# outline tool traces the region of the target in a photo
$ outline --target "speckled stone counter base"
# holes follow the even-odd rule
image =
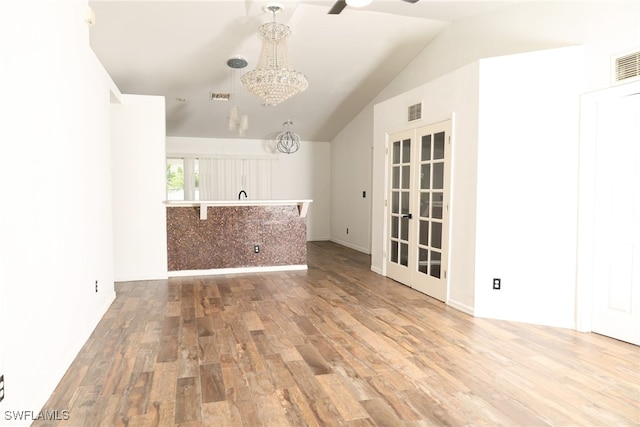
[[[299,216],[297,206],[224,206],[208,207],[207,220],[200,220],[199,207],[175,207],[167,207],[167,226],[168,266],[170,271],[272,266],[307,265],[306,238],[306,219]],[[254,253],[254,245],[259,245],[260,253]]]

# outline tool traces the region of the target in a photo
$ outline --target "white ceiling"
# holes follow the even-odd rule
[[[242,114],[249,114],[249,128],[244,138],[265,139],[279,130],[285,120],[293,120],[292,128],[308,141],[330,141],[347,124],[428,44],[453,21],[516,1],[442,1],[422,0],[414,4],[396,0],[376,0],[368,7],[361,9],[346,8],[339,16],[326,14],[334,1],[280,0],[284,7],[275,20],[290,25],[292,32],[287,43],[293,68],[305,73],[309,82],[308,90],[274,107],[263,107],[259,99],[241,86],[240,76],[254,68],[261,46],[257,33],[258,26],[272,18],[261,9],[268,1],[241,0],[183,1],[95,1],[90,4],[96,16],[96,24],[91,29],[91,46],[122,93],[165,96],[167,135],[176,136],[220,138],[236,138],[238,134],[227,129],[229,109],[234,103]],[[227,59],[239,55],[249,60],[248,68],[234,71],[226,65]],[[211,91],[232,93],[231,102],[210,101]]]

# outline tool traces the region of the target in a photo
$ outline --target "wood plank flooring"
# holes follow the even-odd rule
[[[370,271],[370,257],[330,242],[310,242],[308,271],[184,278],[117,284],[117,297],[43,409],[70,411],[70,420],[55,422],[36,422],[34,426],[354,426],[613,426],[640,425],[640,348],[602,336],[561,329],[474,318]]]

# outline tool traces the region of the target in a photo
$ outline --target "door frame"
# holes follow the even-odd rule
[[[578,182],[578,216],[577,239],[576,282],[576,330],[583,332],[592,332],[593,298],[593,291],[594,287],[593,274],[595,239],[595,194],[596,186],[593,178],[596,174],[596,148],[597,138],[596,131],[598,103],[607,99],[614,99],[640,93],[640,80],[588,93],[582,95],[580,101],[579,171]]]
[[[382,217],[382,224],[383,258],[381,268],[378,273],[385,277],[388,277],[387,271],[388,247],[389,229],[390,229],[388,212],[391,203],[388,199],[391,178],[389,164],[389,157],[391,154],[391,136],[403,132],[411,131],[449,121],[450,125],[449,170],[449,205],[448,212],[449,220],[446,234],[447,242],[447,249],[446,262],[447,268],[445,304],[449,305],[450,285],[451,272],[449,270],[451,263],[451,244],[454,203],[453,201],[454,187],[454,168],[456,128],[456,114],[452,111],[450,114],[439,116],[428,121],[423,118],[406,125],[385,131],[384,154],[384,197],[382,201],[383,214]]]

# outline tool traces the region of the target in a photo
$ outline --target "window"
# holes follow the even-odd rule
[[[184,176],[183,159],[167,159],[166,170],[167,194],[167,200],[184,200]]]
[[[167,200],[198,200],[199,186],[199,178],[198,163],[196,159],[190,158],[168,158],[166,168]]]
[[[245,191],[250,199],[271,199],[271,159],[208,158],[167,158],[167,200],[236,200],[241,189]]]

